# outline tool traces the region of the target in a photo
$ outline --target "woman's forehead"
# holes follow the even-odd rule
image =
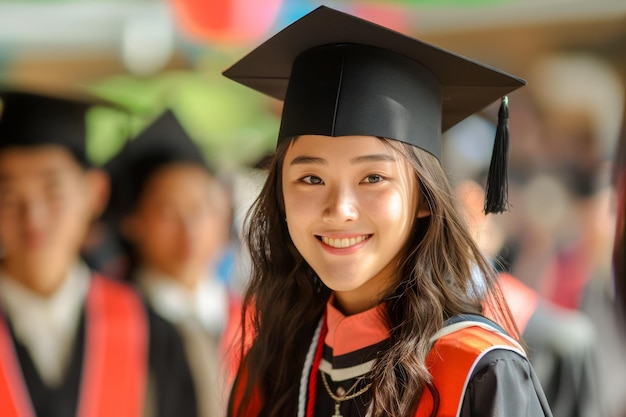
[[[372,136],[341,136],[335,137],[319,135],[302,135],[290,141],[287,152],[290,155],[302,153],[309,153],[313,155],[352,156],[362,154],[369,154],[373,152],[397,156],[397,148],[391,144],[392,141]]]
[[[314,135],[304,135],[292,140],[289,145],[282,162],[284,174],[291,169],[314,166],[339,168],[350,167],[360,170],[364,167],[371,167],[373,163],[379,168],[384,164],[394,172],[408,181],[416,180],[417,176],[416,169],[404,149],[405,145],[397,141],[373,136],[348,136],[334,137]]]

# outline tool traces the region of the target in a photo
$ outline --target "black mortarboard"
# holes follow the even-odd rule
[[[311,134],[330,136],[361,135],[384,137],[408,143],[423,149],[440,158],[442,132],[510,92],[524,85],[525,81],[458,55],[356,17],[322,6],[290,25],[258,47],[223,73],[227,77],[284,102],[278,143],[298,135]],[[500,190],[485,210],[489,212],[503,211],[506,204],[506,160],[508,153],[506,126],[502,125],[500,131],[504,140],[497,141],[493,159],[499,179],[492,179],[490,188]],[[503,123],[509,113],[504,106],[501,113]]]
[[[86,113],[96,103],[81,100],[49,96],[29,92],[17,91],[5,91],[0,94],[1,107],[0,114],[0,150],[16,146],[32,146],[54,144],[67,148],[81,165],[90,166],[86,149]]]
[[[166,166],[178,163],[188,163],[197,165],[212,173],[201,150],[189,136],[172,111],[168,110],[161,115],[150,125],[133,139],[127,142],[120,152],[104,165],[111,178],[112,186],[111,196],[105,217],[118,218],[130,212],[136,203],[146,183],[157,170]]]

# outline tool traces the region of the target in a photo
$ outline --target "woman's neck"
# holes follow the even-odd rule
[[[335,291],[334,294],[333,306],[346,316],[357,314],[368,310],[374,307],[380,303],[381,299],[380,297],[359,297],[358,295],[351,292],[347,292]]]

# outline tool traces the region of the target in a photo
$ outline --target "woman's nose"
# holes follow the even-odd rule
[[[348,187],[336,187],[331,190],[328,197],[328,201],[323,213],[325,222],[338,222],[352,221],[358,219],[358,206],[354,190]]]

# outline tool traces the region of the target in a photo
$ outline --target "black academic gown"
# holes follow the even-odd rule
[[[528,347],[530,360],[536,370],[549,403],[555,417],[605,417],[598,390],[597,367],[595,355],[597,347],[597,336],[590,320],[580,312],[566,310],[544,302],[540,302],[530,318],[523,332],[522,336]],[[619,369],[619,363],[615,363],[614,369]]]
[[[181,340],[174,328],[148,308],[149,336],[149,371],[146,400],[146,407],[154,411],[153,417],[196,417],[196,395]],[[63,381],[58,387],[50,388],[42,380],[27,350],[16,338],[9,322],[9,326],[23,376],[37,417],[75,417],[77,409],[85,351],[85,317],[83,312],[76,334],[72,356]]]

